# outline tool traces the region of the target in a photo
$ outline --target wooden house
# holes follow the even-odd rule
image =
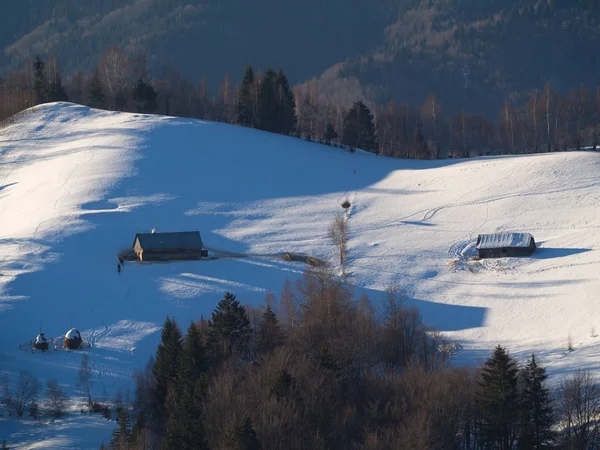
[[[517,257],[520,256],[530,256],[536,249],[536,244],[532,234],[527,233],[502,232],[491,234],[480,234],[478,237],[476,247],[479,253],[479,258]]]
[[[136,234],[133,244],[133,250],[139,261],[156,261],[179,260],[198,259],[203,256],[207,256],[207,251],[202,249],[203,243],[199,231],[193,231],[191,232],[164,232],[142,233]]]

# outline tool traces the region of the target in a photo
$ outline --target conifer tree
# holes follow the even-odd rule
[[[342,136],[342,143],[349,146],[353,149],[359,148],[370,152],[377,153],[378,149],[378,145],[376,136],[373,116],[367,106],[362,101],[356,101],[344,117]]]
[[[485,448],[492,448],[502,450],[512,450],[517,433],[518,413],[517,377],[518,371],[516,361],[510,357],[502,347],[498,345],[482,369],[480,377],[477,381],[476,403],[481,419],[480,436]]]
[[[262,354],[268,353],[283,343],[284,338],[282,329],[278,320],[270,305],[268,305],[265,311],[262,315],[258,335],[258,352]]]
[[[323,137],[323,141],[324,141],[326,145],[330,145],[332,140],[333,140],[339,137],[339,136],[334,127],[329,121],[327,124],[325,133]]]
[[[520,422],[519,435],[519,449],[525,449],[538,450],[551,448],[554,438],[552,427],[554,422],[553,411],[549,391],[546,385],[547,374],[544,368],[538,364],[533,353],[526,365],[519,373]]]
[[[201,336],[196,324],[192,323],[189,327],[183,345],[179,377],[176,387],[177,400],[174,408],[171,412],[166,432],[165,442],[166,448],[190,449],[190,450],[206,448],[201,411],[202,402],[204,398],[206,383],[205,375],[208,368],[205,349],[202,343]]]
[[[212,353],[217,359],[226,358],[235,354],[245,359],[248,355],[248,350],[252,331],[246,308],[237,301],[235,295],[227,292],[212,314],[212,320],[209,321],[208,334],[208,343],[211,348]]]
[[[261,444],[255,430],[254,431],[252,420],[248,417],[246,417],[234,426],[230,438],[231,447],[230,448],[242,450],[261,450]]]
[[[251,66],[248,66],[245,71],[238,94],[237,111],[237,123],[244,126],[253,127],[257,124],[254,115],[254,98],[253,96],[255,88],[255,79],[254,72]]]
[[[125,408],[121,408],[117,421],[118,427],[112,433],[112,439],[110,442],[110,446],[114,449],[121,449],[128,448],[130,440],[131,434],[131,428],[130,423],[129,414]]]
[[[132,98],[136,106],[137,112],[142,113],[151,113],[155,112],[158,106],[156,99],[158,95],[151,84],[147,82],[142,78],[139,78],[132,92]]]
[[[89,105],[94,108],[104,108],[106,105],[106,101],[100,77],[99,70],[96,68],[90,81],[89,88],[89,93],[88,97]]]
[[[153,370],[154,381],[155,385],[154,394],[154,401],[155,409],[154,413],[155,425],[159,430],[164,429],[167,421],[167,410],[166,406],[167,394],[172,386],[177,380],[180,366],[182,347],[182,334],[176,322],[167,316],[162,330],[161,341],[158,347],[156,355],[156,361]]]
[[[48,88],[47,100],[50,102],[68,101],[68,96],[64,87],[62,83],[62,78],[60,74],[56,73],[54,80],[50,84]]]
[[[275,79],[275,86],[277,101],[277,110],[276,114],[277,120],[277,132],[286,135],[292,134],[296,127],[297,123],[297,119],[295,99],[294,95],[291,89],[287,78],[282,69],[279,69]]]
[[[281,400],[289,396],[291,390],[295,382],[295,378],[286,370],[288,369],[282,369],[279,373],[277,377],[272,386],[272,391],[275,395],[277,399]]]
[[[259,119],[257,127],[262,130],[272,132],[279,132],[278,125],[279,118],[278,117],[279,110],[276,95],[276,73],[271,69],[267,69],[262,80],[259,98]]]
[[[45,103],[47,100],[48,83],[45,69],[45,65],[38,54],[35,60],[34,65],[34,88],[36,95],[36,99],[38,104]]]

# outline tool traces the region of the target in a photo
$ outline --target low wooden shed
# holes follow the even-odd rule
[[[529,233],[501,232],[503,233],[485,234],[480,234],[478,237],[476,247],[479,253],[479,258],[517,257],[520,256],[530,256],[536,249],[536,244],[533,236]]]
[[[203,243],[199,231],[191,231],[189,232],[169,232],[139,233],[134,237],[133,250],[140,261],[156,261],[197,259],[207,255],[206,250],[203,250]]]

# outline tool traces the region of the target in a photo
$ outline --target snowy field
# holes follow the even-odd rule
[[[0,371],[14,381],[21,369],[32,371],[42,383],[55,378],[72,396],[82,353],[89,353],[93,370],[92,391],[98,399],[132,387],[131,371],[144,366],[157,347],[165,315],[173,315],[183,328],[202,315],[208,316],[226,291],[233,291],[243,303],[260,304],[269,290],[279,293],[285,281],[302,275],[303,264],[262,257],[154,264],[126,263],[121,274],[117,274],[117,252],[131,247],[135,233],[155,227],[160,231],[200,231],[206,247],[253,255],[300,252],[331,260],[336,253],[327,236],[328,226],[346,198],[350,201],[349,278],[359,293],[366,292],[377,305],[389,284],[400,285],[428,323],[461,342],[465,350],[456,358],[459,364],[483,361],[498,343],[523,361],[534,350],[555,381],[581,366],[600,374],[597,328],[600,333],[599,271],[600,219],[596,206],[600,198],[600,153],[581,152],[437,161],[405,161],[340,150],[292,138],[212,122],[100,111],[64,102],[36,107],[19,122],[0,131]],[[96,448],[109,442],[114,423],[73,412],[57,423],[33,426],[0,418],[0,436],[15,448]],[[532,257],[474,261],[470,257],[478,234],[499,231],[531,232],[540,247]],[[94,344],[92,349],[36,356],[19,350],[19,345],[35,338],[41,327],[48,337],[62,336],[73,326]],[[565,352],[570,335],[574,350]]]

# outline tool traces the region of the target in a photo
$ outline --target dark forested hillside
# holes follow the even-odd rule
[[[597,76],[600,69],[600,3],[596,0],[332,0],[261,0],[253,2],[237,0],[105,0],[101,2],[23,0],[5,5],[0,37],[0,75],[22,67],[26,60],[38,54],[45,58],[55,54],[67,79],[80,69],[87,73],[93,70],[105,49],[114,43],[129,54],[144,50],[154,77],[162,75],[166,66],[194,82],[203,78],[214,92],[225,73],[231,74],[235,83],[239,82],[240,66],[285,68],[292,85],[319,78],[318,90],[321,97],[343,96],[346,104],[358,99],[384,104],[392,101],[418,107],[430,93],[435,93],[446,112],[484,114],[495,121],[505,100],[518,104],[548,82],[561,94],[579,88],[582,83],[593,89],[598,87]]]
[[[365,1],[357,0],[332,1],[318,0],[297,1],[262,0],[251,2],[240,0],[114,0],[98,2],[82,2],[78,0],[59,0],[48,2],[26,0],[21,2],[10,2],[7,27],[0,29],[0,41],[3,51],[0,62],[3,69],[20,67],[25,57],[56,55],[65,73],[69,74],[79,69],[86,71],[92,69],[107,46],[115,44],[127,51],[143,50],[148,54],[151,67],[157,73],[166,65],[179,71],[187,78],[194,80],[204,77],[211,86],[226,73],[236,73],[246,64],[287,68],[294,83],[313,76],[336,62],[368,51],[382,40],[384,27],[390,22],[386,0]]]
[[[483,2],[472,0],[427,0],[400,16],[395,24],[386,29],[384,44],[366,58],[356,59],[346,64],[341,74],[346,77],[356,76],[363,86],[371,85],[379,102],[391,100],[417,104],[432,91],[437,93],[441,101],[455,113],[462,108],[474,113],[496,114],[506,98],[518,102],[532,90],[550,82],[559,92],[565,92],[582,84],[597,87],[600,67],[600,2],[593,0],[491,0]]]

